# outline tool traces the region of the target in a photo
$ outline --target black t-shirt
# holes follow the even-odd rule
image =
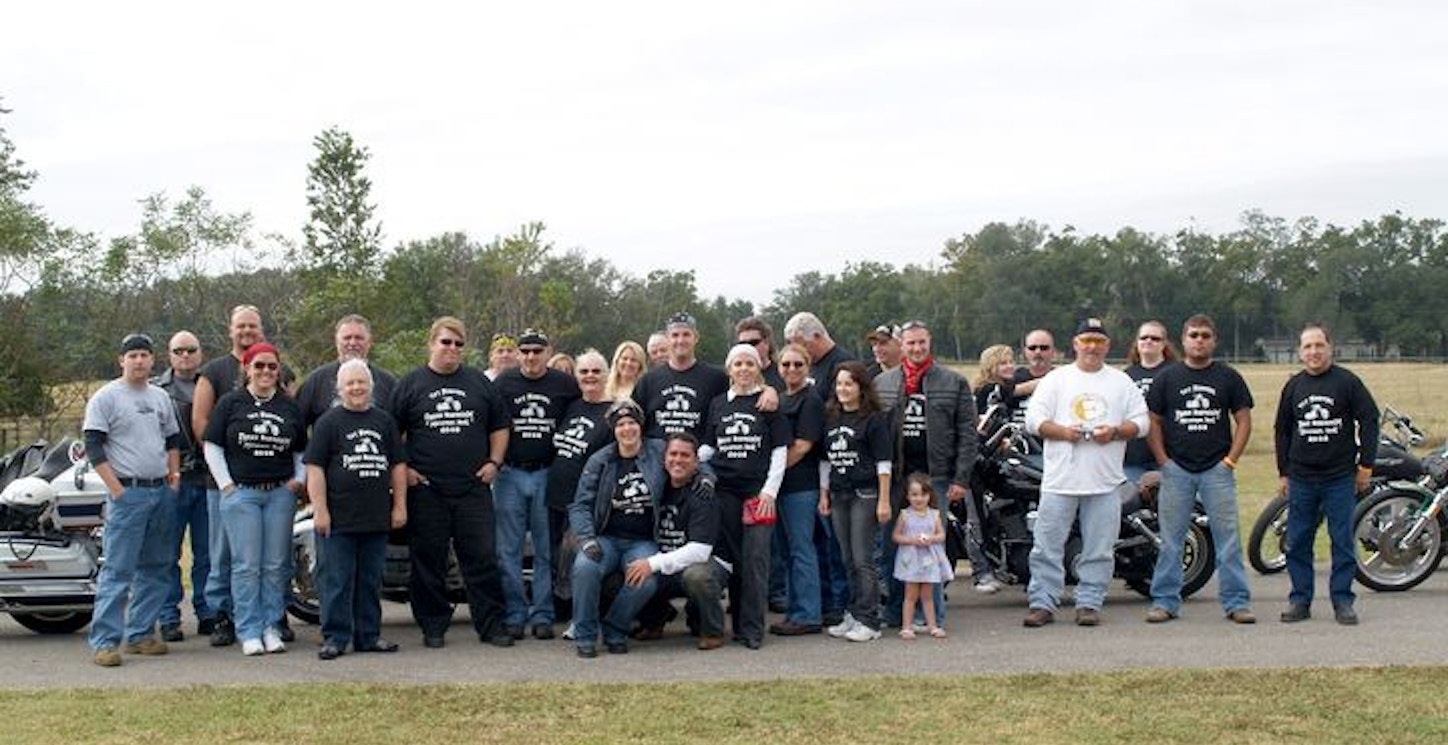
[[[210,381],[216,402],[228,392],[244,389],[245,383],[241,360],[231,354],[227,354],[204,364],[199,371],[199,376]],[[283,363],[278,383],[282,388],[286,388],[296,381],[296,376],[293,370]]]
[[[1012,404],[1012,422],[1019,424],[1024,424],[1026,410],[1031,396],[1029,394],[1022,396],[1014,396]],[[1032,374],[1028,367],[1017,367],[1012,382],[1013,386],[1039,379]]]
[[[391,476],[392,467],[405,461],[405,451],[393,416],[374,405],[360,412],[339,406],[326,411],[315,424],[303,459],[307,464],[321,467],[325,470],[327,502],[333,532],[384,532],[389,530],[392,503]]]
[[[675,551],[691,542],[703,543],[713,546],[717,545],[720,521],[719,511],[712,499],[703,499],[695,494],[691,485],[676,487],[668,482],[658,510],[657,527],[655,538],[661,552]]]
[[[763,412],[756,409],[759,393],[735,396],[731,402],[727,394],[718,394],[709,406],[709,416],[703,443],[714,446],[716,451],[710,462],[716,474],[718,489],[727,493],[748,497],[757,495],[766,482],[773,448],[788,445],[791,440],[788,422],[777,412]]]
[[[1174,363],[1157,372],[1146,397],[1148,408],[1160,418],[1164,445],[1169,457],[1185,470],[1195,473],[1205,471],[1220,462],[1229,452],[1232,440],[1233,413],[1253,407],[1253,398],[1244,380],[1236,370],[1215,360],[1203,369],[1195,369],[1181,362]]]
[[[885,414],[877,412],[863,419],[859,412],[840,411],[834,422],[828,423],[823,445],[824,453],[830,465],[829,481],[831,492],[864,489],[877,489],[879,484],[877,466],[879,462],[890,462],[892,458],[892,446],[889,423]]]
[[[423,364],[399,380],[390,411],[394,416],[405,439],[408,463],[436,487],[451,493],[462,493],[479,484],[476,473],[490,456],[489,434],[510,427],[508,413],[492,382],[479,370],[464,365],[448,375],[441,374]]]
[[[1014,380],[1000,383],[987,383],[982,385],[973,392],[977,414],[984,414],[989,408],[992,395],[996,396],[1000,403],[1010,411],[1014,408]]]
[[[834,380],[837,367],[843,362],[857,359],[855,354],[835,344],[831,350],[817,360],[813,360],[810,370],[810,377],[814,385],[815,392],[823,401],[827,402],[835,399]]]
[[[667,364],[651,369],[639,379],[632,397],[642,408],[648,420],[645,432],[647,437],[662,438],[673,432],[688,431],[703,441],[703,433],[709,414],[709,404],[730,387],[728,377],[722,369],[701,361],[697,361],[686,371],[676,371]]]
[[[494,383],[513,422],[507,454],[508,462],[514,464],[545,465],[550,464],[554,456],[553,436],[557,425],[572,402],[580,398],[581,394],[576,378],[566,373],[549,368],[538,378],[527,378],[519,368],[513,368],[498,376]]]
[[[341,362],[335,361],[318,368],[305,379],[298,390],[296,399],[309,429],[314,426],[320,417],[332,408],[341,406],[341,400],[336,391],[337,375]],[[373,389],[372,398],[374,405],[385,408],[390,402],[397,383],[397,377],[369,362],[368,366],[373,376]]]
[[[265,401],[256,398],[246,389],[229,392],[221,397],[211,415],[204,441],[221,445],[225,451],[227,467],[233,480],[242,485],[289,481],[296,475],[293,454],[304,452],[306,445],[306,434],[300,411],[293,400],[280,391]]]
[[[613,441],[613,431],[604,420],[604,415],[611,405],[609,401],[590,402],[580,398],[571,403],[553,436],[554,460],[549,469],[546,502],[551,507],[565,508],[573,501],[578,483],[587,460],[592,454]]]
[[[926,400],[923,392],[907,396],[903,413],[902,436],[902,443],[905,475],[915,472],[929,473],[926,413]]]
[[[791,448],[794,441],[805,440],[813,444],[810,451],[794,465],[786,470],[780,490],[782,494],[819,490],[819,445],[824,435],[824,404],[820,397],[811,392],[810,388],[818,386],[808,386],[794,395],[782,393],[780,408],[792,430]]]
[[[1371,466],[1374,462],[1380,425],[1375,401],[1361,380],[1354,373],[1333,364],[1319,376],[1302,371],[1291,377],[1281,393],[1275,425],[1275,443],[1279,474],[1311,481],[1322,481],[1351,474],[1358,465]]]
[[[1158,465],[1148,446],[1146,438],[1135,438],[1128,441],[1124,461],[1124,465],[1141,467],[1150,470],[1155,470]],[[1155,367],[1147,368],[1139,364],[1130,365],[1125,370],[1126,374],[1136,383],[1143,396],[1147,397],[1155,376],[1170,364],[1164,361]]]
[[[619,457],[616,472],[617,476],[613,484],[601,484],[600,488],[611,488],[611,502],[606,525],[602,527],[602,535],[628,540],[654,540],[654,521],[653,498],[647,481],[639,469],[636,458]]]

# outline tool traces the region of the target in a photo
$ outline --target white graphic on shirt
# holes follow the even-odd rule
[[[1310,443],[1326,443],[1343,432],[1344,422],[1341,417],[1333,417],[1331,411],[1335,403],[1334,399],[1329,396],[1314,394],[1304,399],[1296,405],[1300,415],[1297,422],[1298,435]]]
[[[342,437],[352,444],[352,453],[341,455],[340,464],[343,469],[350,472],[358,479],[379,479],[388,473],[388,459],[382,452],[380,445],[383,438],[379,431],[368,428],[361,428],[347,433]]]

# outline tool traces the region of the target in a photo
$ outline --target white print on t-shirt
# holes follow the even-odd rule
[[[555,420],[547,415],[547,406],[552,402],[548,396],[529,392],[515,397],[512,402],[518,412],[513,419],[513,431],[522,440],[546,440],[551,437]]]
[[[458,434],[473,423],[475,412],[468,410],[464,411],[461,400],[467,398],[467,392],[461,389],[444,387],[428,393],[428,399],[435,402],[434,411],[423,414],[423,425],[439,434]]]
[[[921,437],[925,436],[925,396],[918,393],[910,396],[905,409],[902,427],[902,435],[907,438]]]
[[[1088,392],[1077,396],[1072,400],[1070,409],[1076,424],[1084,427],[1093,428],[1105,421],[1109,412],[1109,406],[1107,400],[1098,393]]]
[[[827,447],[827,456],[832,468],[840,472],[847,472],[856,466],[859,460],[859,453],[850,447],[850,440],[854,438],[856,433],[851,427],[841,425],[831,430],[829,434],[830,443]]]
[[[615,513],[626,515],[640,515],[644,514],[650,503],[648,486],[641,473],[634,470],[620,477],[619,486],[612,499],[612,508]]]
[[[245,417],[249,424],[251,431],[241,430],[237,432],[237,444],[251,456],[257,458],[270,458],[287,451],[291,443],[291,437],[281,437],[279,424],[285,421],[280,415],[267,411],[248,411]]]
[[[596,425],[592,420],[580,417],[573,420],[567,428],[555,434],[553,440],[556,453],[558,457],[569,459],[576,457],[587,451],[592,432]]]
[[[1173,421],[1182,426],[1189,432],[1207,432],[1221,420],[1224,411],[1218,406],[1213,406],[1213,401],[1218,397],[1214,387],[1200,384],[1192,384],[1179,389],[1178,394],[1184,401],[1183,408],[1173,411]]]
[[[665,505],[660,507],[658,514],[656,536],[659,549],[666,552],[679,549],[687,543],[684,526],[679,525],[680,510],[678,506],[672,505]]]
[[[1331,418],[1331,409],[1335,402],[1332,397],[1318,394],[1314,394],[1307,397],[1297,404],[1298,414],[1297,428],[1299,436],[1309,443],[1320,443],[1327,442],[1342,432],[1344,423],[1341,417]]]
[[[653,413],[655,419],[662,430],[666,433],[693,431],[697,428],[702,413],[693,408],[699,394],[694,388],[680,384],[674,384],[663,389],[661,393],[665,403],[662,409]]]
[[[346,433],[343,438],[352,444],[352,453],[341,455],[341,467],[359,479],[368,479],[379,478],[387,472],[388,466],[386,455],[382,455],[380,445],[383,436],[374,429],[363,428]]]
[[[761,449],[763,438],[760,434],[752,434],[756,428],[757,419],[754,414],[746,412],[731,412],[723,417],[723,434],[717,438],[717,448],[727,459],[746,459]]]

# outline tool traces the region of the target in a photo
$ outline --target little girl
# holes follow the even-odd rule
[[[945,532],[944,525],[928,475],[916,471],[907,480],[908,507],[899,514],[893,537],[894,542],[899,546],[894,567],[894,577],[905,584],[902,619],[914,619],[916,601],[920,602],[931,637],[945,638],[945,630],[936,626],[932,584],[947,582],[954,578],[954,572],[944,548]],[[906,623],[900,632],[901,639],[913,640],[916,632]]]

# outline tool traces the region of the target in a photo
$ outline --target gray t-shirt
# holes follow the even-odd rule
[[[103,432],[106,436],[105,451],[108,460],[118,477],[145,479],[164,478],[168,472],[166,438],[180,433],[169,395],[157,386],[150,384],[137,388],[119,378],[104,385],[87,404],[82,430]]]

